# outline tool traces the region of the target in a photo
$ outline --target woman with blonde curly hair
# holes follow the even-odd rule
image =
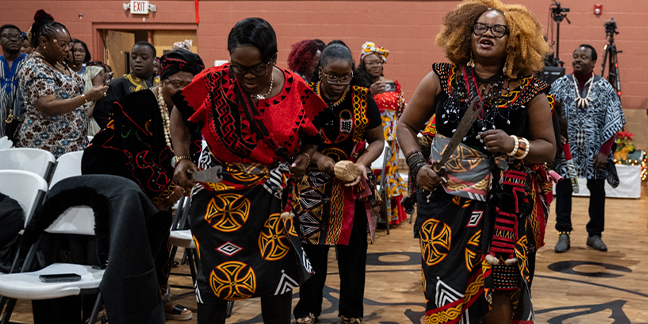
[[[535,250],[542,246],[548,194],[551,189],[549,171],[541,165],[553,159],[556,145],[552,124],[551,107],[544,92],[548,91],[548,85],[532,75],[543,67],[543,57],[549,49],[543,39],[540,24],[523,6],[506,5],[497,0],[467,0],[445,16],[437,41],[451,63],[435,63],[432,70],[421,82],[398,124],[397,137],[418,187],[416,232],[420,240],[425,296],[427,300],[426,322],[447,323],[461,321],[475,323],[532,323],[534,316],[529,289],[533,271]],[[481,108],[475,121],[445,164],[440,166],[441,154],[455,132],[471,101]],[[436,114],[436,133],[429,158],[419,151],[416,136],[433,114]]]

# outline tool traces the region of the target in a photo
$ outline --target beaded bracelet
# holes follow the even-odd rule
[[[518,152],[519,144],[520,144],[519,139],[518,137],[514,135],[510,135],[511,138],[513,138],[515,143],[514,146],[513,150],[510,152],[506,154],[509,156],[514,156]]]
[[[420,151],[415,151],[408,154],[407,159],[407,163],[409,168],[412,175],[412,179],[415,181],[419,170],[424,166],[427,165],[427,162]]]

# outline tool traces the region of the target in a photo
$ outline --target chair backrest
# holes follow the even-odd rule
[[[95,219],[93,210],[87,206],[75,206],[68,209],[57,218],[45,231],[49,233],[64,234],[68,234],[95,235]]]
[[[18,170],[0,170],[0,192],[18,201],[25,214],[25,226],[36,209],[42,202],[48,190],[48,186],[45,180],[40,176],[30,171]]]
[[[50,233],[63,234],[71,234],[94,235],[94,228],[95,222],[93,210],[87,206],[76,206],[68,209],[57,218],[45,231]],[[61,156],[57,160],[57,165],[49,187],[51,188],[61,180],[69,177],[81,175],[81,163],[83,155],[83,151],[77,151],[75,152],[69,152]]]
[[[389,143],[386,140],[384,143],[384,147],[382,151],[380,156],[375,160],[372,162],[371,167],[372,170],[381,170],[385,167],[384,166],[388,160],[391,156],[385,157],[386,153],[390,151]]]
[[[50,188],[58,182],[63,179],[73,176],[77,176],[82,174],[81,169],[81,163],[83,155],[83,151],[77,151],[75,152],[69,152],[64,154],[57,159],[57,164],[54,173],[50,182]]]
[[[53,154],[45,150],[33,148],[13,148],[0,150],[0,170],[21,170],[33,172],[48,181],[50,180],[56,164],[56,160]]]

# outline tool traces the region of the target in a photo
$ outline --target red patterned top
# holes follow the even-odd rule
[[[259,138],[251,126],[245,112],[245,107],[239,103],[234,88],[236,79],[229,76],[229,63],[224,65],[207,69],[195,77],[190,85],[183,89],[181,95],[185,100],[174,100],[177,108],[190,122],[202,124],[201,128],[202,136],[208,144],[216,158],[223,162],[236,163],[255,163],[270,164],[283,160],[275,152],[270,143],[274,142],[276,146],[285,148],[289,156],[294,156],[301,146],[301,140],[312,141],[318,134],[318,130],[311,121],[328,106],[316,95],[300,77],[286,70],[280,69],[285,75],[284,87],[278,95],[258,102],[257,107],[260,118],[270,135],[264,139]]]

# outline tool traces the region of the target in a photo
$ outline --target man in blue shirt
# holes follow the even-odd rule
[[[18,73],[27,55],[20,51],[22,42],[22,34],[19,28],[13,25],[4,25],[0,27],[0,43],[3,54],[0,58],[0,137],[5,136],[5,122],[10,113],[17,117],[22,109],[21,107],[22,97],[18,89]]]

